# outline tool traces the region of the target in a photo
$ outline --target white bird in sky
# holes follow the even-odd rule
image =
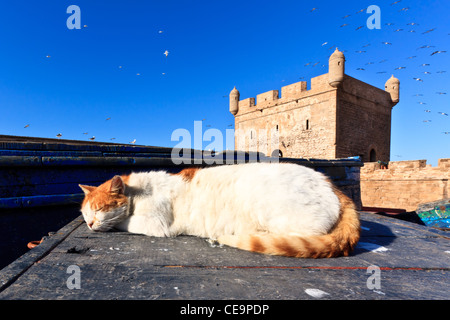
[[[136,139],[135,139],[129,143],[134,144],[136,143]]]
[[[162,53],[167,57],[169,53],[169,51],[167,50],[164,51],[166,52]]]

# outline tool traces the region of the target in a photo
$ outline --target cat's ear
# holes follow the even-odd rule
[[[111,193],[124,194],[125,186],[125,184],[120,176],[117,175],[113,177],[111,181],[111,186],[110,191]]]
[[[95,190],[96,188],[96,187],[84,185],[79,184],[79,186],[83,191],[85,194],[86,195]]]

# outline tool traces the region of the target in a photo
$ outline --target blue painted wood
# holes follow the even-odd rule
[[[19,166],[41,166],[41,158],[38,156],[0,156],[0,167]]]
[[[103,153],[99,151],[47,151],[25,150],[0,150],[0,156],[35,156],[39,157],[46,156],[44,157],[63,156],[95,156],[99,157],[103,156]]]
[[[22,197],[0,198],[0,209],[12,209],[16,208],[39,207],[44,206],[63,205],[68,204],[81,203],[84,197],[84,193],[79,193],[77,194],[48,195],[28,196]]]

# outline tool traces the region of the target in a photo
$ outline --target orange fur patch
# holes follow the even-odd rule
[[[257,252],[261,252],[261,253],[265,252],[266,248],[262,243],[259,237],[251,237],[250,240],[251,241],[250,248],[251,246],[251,251]]]
[[[181,176],[184,180],[189,182],[193,179],[195,175],[201,168],[197,168],[196,167],[192,168],[187,168],[174,175],[178,175]]]

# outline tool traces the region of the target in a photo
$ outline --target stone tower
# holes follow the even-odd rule
[[[395,106],[399,101],[399,94],[400,84],[399,80],[392,75],[390,79],[385,83],[385,91],[389,92],[391,97],[391,99]]]
[[[238,91],[235,86],[234,88],[230,93],[230,98],[229,111],[235,116],[238,111],[239,99],[240,95],[239,91]]]
[[[235,117],[235,150],[259,151],[269,155],[280,155],[284,157],[332,159],[360,156],[363,161],[390,161],[391,110],[399,101],[399,80],[392,76],[385,84],[385,91],[349,76],[345,74],[345,55],[337,49],[329,58],[329,72],[311,79],[310,90],[304,80],[281,88],[281,97],[278,90],[272,90],[258,95],[254,98],[240,99],[240,92],[235,87],[230,94],[230,111]]]
[[[345,69],[345,57],[343,53],[336,48],[335,52],[330,56],[329,61],[329,84],[333,87],[337,87],[342,83],[344,79]]]

